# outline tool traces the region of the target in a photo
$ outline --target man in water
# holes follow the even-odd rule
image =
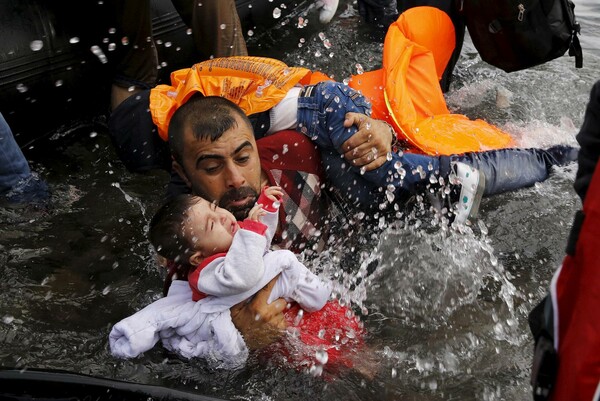
[[[283,247],[295,250],[306,249],[307,244],[317,251],[327,245],[326,228],[331,220],[329,203],[324,185],[327,181],[323,174],[323,169],[339,167],[335,165],[321,166],[318,152],[308,138],[315,139],[315,135],[303,135],[295,132],[285,131],[256,140],[252,124],[241,109],[222,97],[197,95],[191,98],[177,109],[169,123],[169,137],[174,169],[192,192],[229,210],[239,219],[243,219],[255,203],[261,188],[272,185],[280,186],[284,190],[283,205],[284,215],[280,216],[279,237],[273,240]],[[551,166],[575,160],[577,151],[564,145],[547,150],[535,149],[505,149],[444,157],[421,156],[428,163],[437,164],[431,168],[439,171],[439,178],[449,181],[451,175],[460,173],[453,170],[452,161],[468,168],[466,176],[480,173],[485,185],[480,188],[469,188],[474,196],[477,192],[489,195],[531,185],[548,177]],[[255,330],[263,323],[269,323],[268,327],[280,328],[284,325],[282,313],[286,303],[282,300],[266,305],[269,287],[249,304],[238,305],[231,310],[234,323],[252,347],[257,339],[264,340],[261,330]],[[338,122],[350,128],[355,120],[368,118],[357,113],[350,113],[344,122],[342,111]],[[423,172],[415,182],[415,186],[431,182],[429,173]],[[372,171],[392,171],[392,159],[386,161]],[[360,175],[354,166],[355,185],[361,186]],[[337,129],[321,127],[320,133],[325,136]],[[384,128],[369,118],[378,127],[376,135],[386,135]],[[316,115],[325,114],[316,105],[311,111]],[[466,185],[459,182],[450,186],[460,188]],[[397,191],[410,190],[400,184]],[[372,132],[373,126],[362,130]],[[316,92],[322,95],[325,91],[320,89]],[[347,141],[356,140],[353,135]],[[336,113],[331,109],[329,116]]]

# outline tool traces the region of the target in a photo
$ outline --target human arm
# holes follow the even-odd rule
[[[251,299],[240,303],[230,308],[231,316],[234,324],[243,336],[249,349],[260,349],[270,344],[275,341],[280,337],[287,326],[283,313],[288,303],[282,299],[278,299],[268,305],[267,300],[278,278],[279,277],[275,277]]]
[[[112,355],[121,358],[133,358],[151,349],[159,339],[159,332],[176,329],[187,324],[193,320],[195,303],[191,299],[191,292],[186,282],[174,282],[169,291],[168,296],[155,301],[130,316],[123,319],[114,325],[109,335],[109,344]]]
[[[364,167],[366,171],[371,171],[383,165],[387,160],[388,152],[392,152],[392,144],[397,142],[396,135],[391,126],[384,121],[371,118],[364,114],[352,112],[350,112],[345,115],[344,127],[348,128],[353,125],[357,126],[358,130],[353,136],[344,142],[342,146],[344,158],[354,166],[359,167]]]
[[[330,280],[323,280],[318,276],[310,271],[304,264],[302,264],[292,252],[285,250],[279,250],[270,253],[264,260],[267,265],[276,265],[280,267],[282,271],[267,301],[270,302],[275,299],[280,298],[296,302],[305,310],[309,312],[313,312],[321,309],[329,299],[332,288]]]
[[[257,221],[260,221],[268,227],[265,234],[267,241],[267,247],[269,247],[277,230],[279,209],[283,195],[283,192],[281,188],[277,186],[268,186],[263,188],[256,204],[261,206],[263,213],[257,216]],[[249,217],[253,214],[251,210]]]

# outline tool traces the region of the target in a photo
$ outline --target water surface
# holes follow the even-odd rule
[[[460,232],[437,226],[426,213],[396,220],[375,235],[358,231],[349,237],[346,249],[333,249],[307,264],[339,282],[338,293],[361,313],[367,329],[369,346],[378,361],[378,373],[372,381],[355,374],[344,374],[332,381],[251,361],[246,368],[235,372],[211,371],[200,361],[184,361],[158,347],[138,358],[126,361],[114,359],[108,352],[108,333],[113,324],[160,297],[162,278],[144,234],[150,216],[160,203],[168,177],[161,171],[141,176],[128,173],[116,157],[106,133],[105,121],[100,117],[70,132],[58,131],[53,138],[25,150],[34,167],[51,185],[53,193],[51,210],[0,207],[0,362],[4,367],[61,369],[136,382],[169,386],[221,398],[252,400],[306,399],[387,400],[531,400],[529,383],[532,343],[526,320],[528,312],[545,294],[551,275],[561,262],[573,214],[581,205],[572,188],[576,165],[555,169],[550,179],[531,188],[483,199],[479,221],[470,228]],[[581,124],[592,84],[600,77],[600,6],[588,0],[576,2],[584,50],[584,69],[574,69],[574,58],[564,57],[526,71],[507,74],[481,61],[468,37],[446,100],[453,111],[489,121],[510,132],[521,146],[547,146],[560,143],[576,145],[575,136]],[[374,41],[351,8],[326,27],[318,26],[316,16],[309,13],[306,27],[295,16],[259,42],[250,40],[250,52],[323,71],[339,80],[359,71],[378,68],[381,62],[381,42]],[[498,91],[509,95],[510,107],[499,108],[496,101]],[[339,7],[344,11],[350,2],[342,1]]]

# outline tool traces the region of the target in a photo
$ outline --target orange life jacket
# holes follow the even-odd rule
[[[383,69],[352,76],[349,86],[361,91],[373,104],[373,117],[385,120],[393,126],[401,139],[405,139],[420,152],[428,154],[458,154],[470,151],[478,151],[508,147],[512,145],[512,137],[498,128],[482,120],[470,120],[465,115],[449,113],[439,82],[448,61],[455,46],[455,33],[453,24],[447,14],[437,8],[424,6],[412,8],[404,12],[389,28],[384,42],[383,55]]]
[[[214,59],[195,64],[190,68],[174,71],[171,75],[171,85],[158,85],[150,91],[150,109],[154,123],[158,128],[159,134],[163,140],[167,141],[169,121],[176,110],[190,98],[194,93],[199,92],[206,96],[221,96],[235,103],[248,115],[268,110],[282,100],[290,89],[297,84],[308,85],[331,79],[324,74],[299,67],[290,67],[281,61],[269,58],[236,56]]]

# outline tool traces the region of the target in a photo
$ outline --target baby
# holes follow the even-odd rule
[[[168,295],[115,325],[110,335],[111,352],[118,357],[134,357],[150,349],[160,339],[165,347],[186,357],[203,357],[217,367],[236,368],[245,362],[248,351],[243,339],[231,320],[229,308],[250,298],[273,278],[278,277],[268,302],[281,298],[297,303],[285,314],[291,336],[287,336],[285,345],[274,345],[286,361],[296,367],[311,367],[340,359],[341,364],[351,368],[352,364],[345,356],[341,358],[340,346],[348,347],[362,342],[362,327],[352,312],[335,301],[329,301],[332,286],[308,270],[291,251],[283,250],[270,251],[269,246],[277,227],[279,206],[282,193],[280,187],[265,187],[247,219],[239,223],[230,212],[197,196],[180,195],[161,207],[150,222],[150,240],[158,254],[186,267],[188,283],[176,279],[172,284]]]

